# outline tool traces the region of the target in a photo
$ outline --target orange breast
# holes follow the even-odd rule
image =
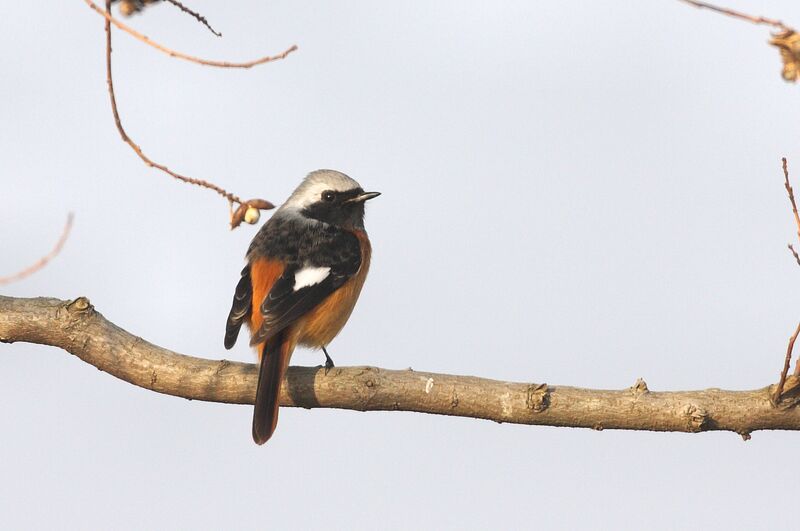
[[[354,235],[359,239],[361,250],[361,264],[358,272],[335,292],[329,296],[299,321],[296,330],[298,342],[306,346],[319,347],[329,344],[341,330],[349,318],[357,301],[369,270],[371,255],[371,247],[366,234],[362,231],[354,231]]]

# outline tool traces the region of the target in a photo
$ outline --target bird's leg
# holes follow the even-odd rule
[[[325,365],[325,369],[324,373],[327,375],[329,371],[329,370],[335,366],[333,361],[327,352],[327,351],[323,345],[322,348],[326,358]]]

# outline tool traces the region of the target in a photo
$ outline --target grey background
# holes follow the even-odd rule
[[[128,22],[166,45],[201,56],[242,60],[300,45],[288,60],[246,71],[205,68],[169,58],[115,31],[115,70],[121,114],[129,132],[153,158],[189,175],[212,180],[245,197],[260,196],[280,203],[307,172],[320,167],[340,169],[383,195],[368,208],[367,224],[375,249],[371,275],[350,323],[330,348],[341,365],[363,364],[602,388],[625,388],[643,376],[652,389],[755,388],[777,380],[788,336],[797,322],[798,268],[784,247],[795,232],[779,169],[779,156],[789,156],[800,186],[799,89],[780,80],[778,52],[767,47],[768,30],[690,8],[678,2],[215,2],[191,1],[225,36],[220,40],[170,6],[158,6]],[[414,414],[285,409],[275,438],[264,448],[250,442],[250,407],[189,402],[148,392],[108,376],[55,348],[0,344],[0,523],[7,528],[337,529],[414,528],[752,529],[783,525],[797,495],[791,472],[799,439],[795,433],[757,432],[747,444],[731,433],[661,434],[526,427]],[[254,226],[228,232],[226,203],[213,193],[181,184],[143,165],[116,136],[106,96],[102,20],[80,1],[9,3],[0,22],[0,183],[0,275],[15,271],[43,255],[57,238],[68,210],[77,213],[74,231],[62,254],[45,271],[1,291],[14,296],[89,297],[105,317],[163,347],[207,358],[254,359],[246,344],[224,353],[221,338],[230,300]],[[730,5],[800,24],[800,11],[793,1],[738,2]],[[322,354],[298,350],[292,362],[316,366]]]

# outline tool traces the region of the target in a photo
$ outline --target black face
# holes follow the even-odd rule
[[[337,226],[348,228],[364,228],[364,201],[348,201],[364,193],[363,189],[357,188],[343,192],[328,190],[323,192],[318,200],[304,210],[303,214],[308,217]]]

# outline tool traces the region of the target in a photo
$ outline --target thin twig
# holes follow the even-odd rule
[[[205,17],[187,7],[183,4],[177,0],[165,0],[169,3],[177,7],[194,18],[199,22],[208,28],[212,33],[218,37],[222,37],[222,34],[213,29]]]
[[[800,215],[798,211],[793,189],[790,183],[787,158],[782,156],[782,168],[785,180],[784,185],[788,195],[791,205],[796,224],[798,240],[800,241]],[[800,330],[800,323],[797,329],[790,339],[783,370],[781,376],[774,398],[776,403],[780,400],[783,388],[790,363],[794,344]],[[794,248],[791,242],[788,247],[799,266],[800,264],[800,256]],[[800,376],[800,358],[795,367],[794,376]]]
[[[129,137],[122,124],[116,101],[113,82],[111,56],[112,52],[110,18],[106,18],[105,22],[106,42],[106,64],[108,89],[112,111],[116,127],[123,141],[128,144],[144,163],[150,167],[154,167],[183,182],[211,189],[228,200],[230,204],[246,205],[261,209],[274,208],[271,203],[261,200],[244,201],[237,196],[216,185],[205,180],[188,177],[177,173],[171,170],[166,166],[155,162],[145,155],[140,147]],[[235,228],[241,221],[236,222],[231,215],[231,227]],[[110,11],[111,1],[106,0],[106,9]],[[254,202],[259,201],[258,206]]]
[[[177,179],[184,182],[208,188],[215,191],[230,201],[237,203],[242,203],[242,200],[237,196],[225,190],[218,186],[203,180],[187,177],[174,172],[164,165],[156,163],[146,156],[141,149],[128,135],[122,125],[116,102],[112,73],[111,56],[112,49],[111,40],[110,19],[106,19],[105,25],[106,39],[106,60],[107,82],[112,111],[117,129],[123,141],[127,143],[133,150],[148,166],[157,168]],[[110,0],[106,0],[106,8],[110,10]]]
[[[788,248],[794,257],[799,266],[800,264],[800,256],[796,250],[794,248],[792,244],[788,244]]]
[[[787,160],[784,156],[782,159],[782,167],[785,179],[785,183],[784,184],[790,200],[792,206],[792,210],[796,223],[798,240],[800,240],[800,215],[798,211],[796,202],[792,187],[789,180],[788,165]]]
[[[109,9],[104,11],[90,0],[83,1],[93,10],[105,18],[107,23],[110,23],[139,40],[171,56],[183,59],[191,62],[208,66],[212,66],[226,68],[250,68],[254,66],[278,60],[283,59],[298,48],[295,44],[283,52],[277,55],[263,57],[252,61],[244,62],[233,62],[208,60],[188,55],[168,48],[154,41],[112,17]]]
[[[25,278],[45,267],[53,258],[59,254],[69,236],[73,222],[74,217],[73,213],[69,213],[61,235],[52,250],[46,255],[40,258],[37,262],[18,272],[9,276],[0,277],[0,285],[8,284]]]
[[[794,376],[798,378],[800,378],[800,359],[798,359],[795,364],[795,369],[793,373]]]
[[[783,369],[777,387],[773,396],[773,402],[777,404],[780,402],[790,365],[794,345],[797,338],[800,333],[800,322],[795,331],[789,340]]]
[[[750,15],[730,9],[713,5],[708,3],[694,0],[680,0],[697,8],[708,9],[712,11],[760,25],[768,25],[784,31],[792,29],[779,20],[760,16],[756,16]]]

